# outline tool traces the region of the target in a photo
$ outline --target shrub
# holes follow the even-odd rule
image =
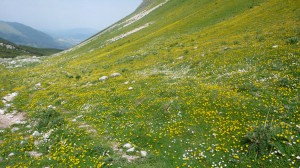
[[[67,74],[66,77],[70,79],[74,78],[73,77],[73,75]]]
[[[82,77],[80,75],[76,75],[75,79],[76,78],[78,80]]]
[[[189,52],[189,50],[184,50],[184,54],[188,54]]]
[[[282,78],[280,79],[276,82],[277,86],[282,87],[288,88],[295,89],[297,85],[292,82],[294,81],[287,79],[289,78]]]
[[[291,37],[287,39],[286,43],[289,44],[297,44],[299,41],[298,37]]]
[[[45,130],[61,126],[62,125],[66,122],[64,120],[61,116],[60,113],[56,111],[53,109],[47,109],[38,112],[36,117],[38,120],[36,127],[39,131]]]
[[[256,35],[256,37],[254,38],[256,38],[258,42],[262,42],[265,41],[265,37],[261,35]]]
[[[258,88],[252,83],[246,83],[236,86],[236,88],[238,91],[239,92],[257,92],[258,90]]]
[[[247,133],[242,141],[243,144],[247,144],[248,146],[248,154],[251,155],[251,154],[255,154],[255,158],[256,157],[271,153],[271,151],[282,149],[284,149],[283,145],[284,145],[283,141],[288,141],[288,140],[281,137],[277,137],[277,134],[281,133],[280,129],[275,127],[270,124],[266,124],[264,125],[255,127],[253,131]]]
[[[240,44],[240,42],[238,41],[234,41],[233,44],[236,45]]]

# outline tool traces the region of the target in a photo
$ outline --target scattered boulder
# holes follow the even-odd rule
[[[224,50],[225,51],[231,49],[228,47],[224,47],[223,51]]]
[[[128,90],[133,90],[133,87],[129,87]]]
[[[1,109],[0,110],[0,115],[4,115],[6,111],[7,110]]]
[[[39,140],[35,140],[34,142],[34,146],[37,146],[41,144],[42,142]]]
[[[133,147],[132,146],[130,143],[125,143],[127,144],[123,145],[123,147],[128,149]]]
[[[117,77],[122,75],[119,73],[114,73],[109,76],[111,77]]]
[[[10,157],[11,157],[15,155],[14,153],[11,153],[7,156]]]
[[[27,125],[24,127],[28,128],[32,128],[32,126],[31,125]]]
[[[272,46],[272,48],[278,48],[279,46],[280,45],[276,45]]]
[[[51,109],[56,109],[56,107],[52,105],[49,105],[48,108]]]
[[[12,131],[13,133],[21,129],[17,127],[14,127],[11,129],[11,133]]]
[[[52,128],[51,130],[43,135],[43,137],[44,141],[48,141],[50,137],[50,136],[54,130]]]
[[[139,158],[139,156],[134,156],[123,154],[122,157],[126,159],[127,159],[128,162],[131,162]]]
[[[145,151],[140,151],[142,157],[146,157],[147,156],[147,152]]]
[[[42,153],[39,153],[35,151],[31,151],[29,152],[25,152],[27,153],[32,157],[39,157],[43,155]]]
[[[125,152],[134,152],[135,151],[135,147],[133,147],[129,149]]]
[[[99,81],[104,81],[108,79],[108,76],[103,76],[99,78]]]
[[[33,131],[35,132],[31,135],[34,137],[40,136],[42,134],[37,131]]]
[[[176,59],[179,60],[180,60],[184,58],[184,56],[181,56]]]
[[[37,83],[36,85],[35,83],[35,89],[40,89],[41,87],[41,83]]]
[[[18,92],[13,92],[15,93],[8,94],[7,96],[3,97],[4,100],[8,102],[13,100],[18,94]]]

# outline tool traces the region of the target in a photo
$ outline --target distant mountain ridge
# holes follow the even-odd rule
[[[19,45],[23,45],[40,48],[50,48],[65,49],[69,47],[71,47],[61,43],[57,42],[56,40],[49,35],[43,32],[23,24],[15,22],[10,22],[0,21],[0,37],[4,39],[12,42]]]
[[[70,44],[71,46],[76,45],[82,42],[98,32],[100,31],[90,28],[72,28],[74,29],[58,30],[45,30],[43,31],[50,35],[56,40],[59,42]]]

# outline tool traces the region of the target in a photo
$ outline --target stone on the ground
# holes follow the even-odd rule
[[[51,130],[43,135],[44,142],[45,141],[47,141],[50,137],[50,136],[54,130],[52,128]]]
[[[128,163],[129,162],[135,161],[134,160],[139,158],[139,156],[135,156],[123,154],[122,157],[126,159],[127,159]]]
[[[120,73],[114,73],[109,76],[113,77],[117,77],[121,75]]]
[[[224,47],[224,51],[229,50],[231,48],[227,47]]]
[[[142,157],[146,157],[147,156],[147,152],[145,151],[140,151]]]
[[[10,157],[16,155],[13,153],[11,153],[7,156]]]
[[[36,85],[35,83],[35,89],[37,89],[41,88],[41,83],[37,83]]]
[[[31,135],[35,137],[42,135],[38,132],[38,131],[33,131],[35,132]]]
[[[125,152],[134,152],[135,151],[135,147],[133,147],[129,149]]]
[[[31,151],[29,152],[25,152],[27,153],[32,157],[39,157],[43,155],[42,153],[39,153],[35,151]]]
[[[128,149],[132,147],[133,146],[129,143],[125,143],[127,144],[123,145],[123,147]]]
[[[49,105],[48,108],[51,109],[56,109],[56,107],[52,105]]]
[[[4,115],[6,111],[7,110],[1,109],[0,110],[0,115]]]
[[[176,59],[179,60],[180,60],[184,58],[184,56],[181,56]]]
[[[108,79],[108,77],[107,76],[103,76],[99,78],[99,81],[104,81]]]
[[[18,94],[18,92],[14,92],[14,93],[9,94],[6,96],[2,98],[7,101],[8,101],[8,102],[13,100]]]
[[[133,87],[129,87],[128,90],[133,90]]]
[[[21,129],[17,127],[13,127],[11,130],[11,132],[15,132]]]

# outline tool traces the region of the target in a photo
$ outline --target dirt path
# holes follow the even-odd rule
[[[8,94],[7,96],[3,97],[2,101],[4,104],[6,108],[2,109],[0,109],[0,128],[7,128],[14,124],[21,123],[24,118],[25,120],[25,116],[24,113],[16,113],[16,111],[15,111],[11,113],[6,113],[8,107],[12,107],[13,104],[12,103],[13,99],[18,95],[18,92],[13,92],[15,93]]]
[[[12,114],[0,114],[0,128],[7,128],[14,124],[16,124],[22,122],[23,119],[25,119],[24,114],[25,113],[19,113],[14,115]]]

